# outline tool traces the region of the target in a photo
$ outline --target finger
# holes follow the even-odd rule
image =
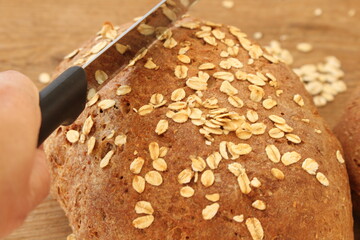
[[[17,181],[13,181],[14,187],[19,187],[24,186],[24,182],[28,182],[29,176],[29,171],[32,167],[40,124],[41,118],[39,104],[39,95],[33,83],[25,76],[19,73],[12,71],[0,73],[0,141],[1,151],[0,161],[1,177],[7,179],[14,176],[18,176]]]
[[[46,158],[45,154],[42,149],[38,149],[35,154],[35,158],[32,170],[30,177],[29,186],[28,205],[28,211],[30,211],[35,208],[38,204],[42,202],[44,198],[46,198],[49,192],[50,184],[50,177],[47,164],[46,162]]]
[[[0,73],[0,147],[1,151],[0,158],[0,204],[1,208],[0,217],[0,237],[12,230],[21,223],[26,216],[30,208],[39,200],[35,195],[44,196],[47,190],[46,175],[44,175],[45,185],[38,184],[35,190],[31,190],[29,184],[40,181],[35,179],[36,173],[31,172],[41,172],[43,168],[41,161],[34,159],[41,159],[36,149],[38,135],[41,119],[39,104],[39,97],[38,92],[34,84],[25,76],[19,73],[12,71],[9,71]],[[25,197],[34,195],[32,197]]]

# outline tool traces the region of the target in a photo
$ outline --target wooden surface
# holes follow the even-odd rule
[[[283,34],[288,35],[289,39],[283,42],[283,46],[291,51],[296,60],[293,66],[298,66],[305,63],[316,63],[331,54],[337,57],[342,61],[345,74],[345,80],[349,88],[347,92],[336,97],[335,101],[319,111],[328,121],[332,127],[339,118],[344,104],[360,80],[360,0],[235,0],[235,7],[231,9],[222,8],[221,0],[201,0],[197,6],[192,11],[192,15],[205,18],[212,21],[235,25],[251,35],[255,32],[261,31],[265,37],[258,42],[265,44]],[[51,72],[66,54],[77,47],[95,33],[104,21],[111,21],[116,24],[122,24],[146,12],[157,0],[61,0],[53,1],[31,0],[0,0],[0,71],[11,69],[18,70],[26,74],[36,82],[40,89],[44,86],[37,81],[38,73],[43,72]],[[5,240],[63,240],[70,232],[64,213],[50,196],[44,203],[31,213],[23,226]],[[305,41],[312,43],[314,47],[314,51],[308,54],[299,53],[295,49],[296,43]],[[319,17],[313,16],[314,8],[323,8],[323,15]],[[348,12],[351,8],[358,11],[356,17],[349,17]]]

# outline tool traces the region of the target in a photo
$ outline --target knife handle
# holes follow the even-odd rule
[[[83,68],[78,66],[75,66],[68,69],[59,76],[48,86],[40,92],[40,106],[42,119],[38,139],[38,146],[40,146],[47,137],[57,128],[61,125],[69,125],[73,123],[84,109],[85,108],[87,92],[87,83],[86,74]]]

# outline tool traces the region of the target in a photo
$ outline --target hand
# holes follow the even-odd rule
[[[8,234],[17,227],[21,225],[28,213],[47,196],[49,187],[49,175],[44,153],[42,149],[37,149],[37,142],[41,119],[39,104],[39,94],[34,84],[26,76],[14,71],[0,72],[0,238]]]

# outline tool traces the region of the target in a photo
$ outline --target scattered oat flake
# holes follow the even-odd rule
[[[85,143],[86,136],[83,134],[81,134],[79,140],[80,143]]]
[[[250,99],[255,102],[260,102],[264,96],[265,94],[265,93],[264,89],[258,86],[254,85],[250,85],[251,86],[248,86],[249,91],[250,89]]]
[[[269,136],[275,139],[278,139],[284,137],[285,134],[281,129],[277,128],[273,128],[271,129],[270,129],[268,133],[269,133]]]
[[[89,116],[85,121],[83,125],[82,132],[84,135],[88,135],[90,132],[94,123],[91,116]]]
[[[260,200],[257,200],[252,203],[252,207],[259,210],[264,210],[266,209],[266,205],[264,201]]]
[[[261,185],[261,183],[259,179],[255,177],[251,180],[250,184],[252,184],[250,185],[256,188],[259,188]]]
[[[150,156],[152,160],[155,160],[159,158],[160,150],[159,146],[157,142],[151,142],[149,145],[149,150]]]
[[[152,58],[148,58],[148,59],[144,66],[146,69],[155,70],[157,70],[159,67],[154,63]]]
[[[148,171],[150,172],[146,173],[145,178],[146,182],[154,186],[159,186],[161,185],[163,181],[162,177],[160,173],[156,171]]]
[[[99,85],[103,84],[108,78],[108,76],[105,72],[101,70],[97,70],[95,73],[95,78]]]
[[[200,77],[191,77],[186,81],[186,85],[190,88],[194,90],[200,91],[207,90],[207,80],[199,78]]]
[[[95,104],[98,100],[100,96],[98,95],[100,94],[95,93],[95,95],[91,98],[87,104],[88,107],[90,107]],[[90,90],[89,91],[90,93]]]
[[[249,121],[253,123],[257,121],[258,121],[259,118],[257,112],[254,112],[256,111],[250,109],[250,110],[247,111],[246,116]]]
[[[154,213],[154,210],[150,202],[146,201],[138,201],[135,206],[135,212],[138,214],[148,214],[150,215]]]
[[[281,159],[282,163],[286,166],[293,164],[299,161],[300,161],[301,157],[302,156],[298,153],[294,151],[290,152],[287,152],[282,155]]]
[[[146,36],[154,34],[155,30],[155,28],[154,27],[144,23],[141,23],[137,29],[139,32],[141,34]]]
[[[271,173],[276,179],[281,180],[283,180],[285,177],[284,173],[279,169],[277,168],[273,168],[271,169]]]
[[[162,10],[164,15],[171,21],[175,21],[177,18],[176,14],[175,13],[175,12],[170,9],[165,5],[162,5]]]
[[[135,228],[139,229],[143,229],[147,228],[152,224],[154,220],[154,216],[152,215],[148,215],[140,217],[139,217],[135,219],[132,223]]]
[[[90,155],[92,152],[95,146],[96,140],[97,139],[93,136],[91,137],[90,137],[87,143],[87,155]]]
[[[319,167],[319,165],[314,159],[310,158],[306,158],[302,164],[302,168],[308,173],[312,175],[315,175]]]
[[[181,22],[180,25],[181,27],[189,29],[196,29],[200,27],[200,24],[197,22]]]
[[[130,171],[134,174],[138,174],[140,173],[145,162],[144,158],[138,157],[137,158],[133,160],[133,161],[130,165]]]
[[[185,169],[179,173],[178,178],[178,182],[181,184],[185,184],[189,183],[194,175],[194,173],[191,169],[187,168],[188,169]]]
[[[87,96],[87,100],[90,101],[96,94],[96,89],[92,88],[88,90]]]
[[[214,202],[216,202],[220,200],[220,195],[219,193],[215,193],[213,194],[206,194],[205,197],[207,200]]]
[[[128,85],[123,85],[121,86],[117,89],[116,93],[118,96],[122,96],[128,94],[132,91],[131,87]]]
[[[98,103],[98,107],[99,107],[103,110],[109,109],[110,108],[114,106],[116,102],[114,100],[108,99],[104,99],[106,100],[103,100]]]
[[[314,15],[317,16],[321,16],[323,12],[324,11],[320,8],[316,8],[314,11]]]
[[[215,38],[211,36],[206,36],[202,39],[204,39],[204,41],[210,45],[215,46],[217,46],[217,43]]]
[[[177,67],[176,65],[175,72],[175,76],[180,79],[185,79],[187,77],[188,73],[188,67],[184,65],[178,65]]]
[[[166,120],[160,120],[157,125],[155,131],[158,135],[160,135],[166,132],[168,128],[168,121]]]
[[[145,190],[145,179],[141,176],[134,176],[132,183],[132,186],[136,192],[141,193]]]
[[[167,165],[166,161],[162,158],[157,158],[159,159],[154,160],[152,164],[153,168],[158,171],[161,172],[163,172],[167,170]]]
[[[115,46],[117,51],[121,54],[125,54],[128,49],[129,51],[130,47],[131,46],[125,45],[121,45],[123,44],[116,43]]]
[[[280,152],[276,146],[274,145],[267,145],[265,149],[266,153],[268,157],[272,162],[276,163],[280,162],[281,156]]]
[[[76,49],[74,50],[68,54],[64,57],[64,60],[68,59],[72,59],[74,57],[78,54],[80,50],[78,49]]]
[[[78,131],[74,130],[69,130],[66,134],[66,139],[71,143],[76,143],[79,139],[80,135]]]
[[[174,90],[171,95],[171,100],[174,101],[180,101],[182,100],[186,97],[186,93],[184,89],[183,88],[179,88],[179,89]]]
[[[166,39],[163,46],[164,46],[164,48],[172,49],[172,48],[176,47],[178,43],[177,42],[174,38],[170,37],[171,38]]]
[[[245,223],[247,227],[247,228],[251,235],[253,240],[262,240],[264,237],[264,231],[262,227],[261,222],[256,218],[248,218]]]
[[[345,163],[345,161],[340,151],[341,150],[337,150],[336,152],[336,156],[337,160],[341,163]]]
[[[45,73],[40,73],[38,79],[40,83],[45,84],[49,83],[51,80],[51,78],[49,74],[44,72]]]
[[[114,145],[120,146],[124,145],[127,141],[127,136],[123,134],[118,135],[115,139],[114,143],[116,144]]]
[[[276,100],[269,98],[267,99],[265,99],[262,104],[265,109],[269,110],[276,106],[277,104]]]
[[[284,132],[289,133],[293,131],[293,128],[289,126],[289,125],[285,123],[286,124],[280,124],[276,123],[274,124],[276,127],[277,128]]]
[[[76,240],[75,234],[71,233],[73,234],[68,235],[66,239],[67,240]]]
[[[229,96],[228,98],[228,102],[233,106],[236,108],[242,108],[244,105],[244,103],[242,99],[241,99],[237,96]]]
[[[219,164],[222,159],[222,158],[219,152],[215,152],[211,154],[206,158],[206,162],[210,169],[215,169],[217,168]]]
[[[201,64],[199,67],[199,70],[210,70],[215,69],[216,66],[212,63],[203,63],[205,64]]]
[[[301,139],[298,135],[292,134],[286,134],[285,136],[287,140],[293,143],[297,144],[301,143]]]
[[[244,220],[244,215],[237,215],[233,217],[233,219],[235,222],[242,223]]]
[[[304,53],[308,53],[308,52],[312,51],[313,47],[310,43],[304,43],[306,42],[297,44],[297,50]]]
[[[249,194],[251,191],[250,181],[245,171],[246,170],[242,170],[240,174],[237,179],[240,189],[243,194]]]
[[[217,79],[224,80],[231,82],[233,81],[235,77],[234,76],[231,72],[217,72],[213,74],[213,77]]]
[[[216,39],[221,40],[225,38],[225,33],[218,29],[214,29],[213,31],[212,29],[212,33]]]
[[[247,80],[252,84],[259,86],[265,86],[266,84],[264,80],[260,77],[258,75],[252,74],[247,74]]]
[[[164,157],[165,157],[169,150],[169,148],[165,147],[160,147],[159,152],[159,157],[163,158]]]
[[[218,211],[220,206],[218,203],[213,203],[213,204],[206,206],[202,211],[202,215],[204,220],[212,220],[210,219],[214,218]]]
[[[295,97],[293,98],[294,102],[295,102],[300,106],[302,106],[300,107],[304,106],[304,101],[301,95],[297,94],[293,96]]]
[[[180,194],[182,197],[189,198],[193,196],[195,192],[195,190],[191,187],[189,186],[185,186],[180,189]]]
[[[235,4],[233,0],[223,0],[222,2],[222,6],[225,8],[229,9],[233,8]]]
[[[283,118],[279,116],[275,115],[271,115],[270,114],[269,119],[275,123],[281,124],[285,124],[286,122],[287,121]]]
[[[212,186],[215,180],[215,178],[214,174],[212,170],[207,170],[202,173],[201,178],[200,180],[202,184],[206,187],[208,187]]]
[[[106,168],[104,167],[108,166],[109,163],[114,153],[113,149],[112,151],[111,149],[104,157],[100,162],[100,167],[102,168]]]
[[[172,116],[172,120],[177,123],[185,123],[188,119],[189,117],[187,111],[183,110],[180,111],[176,113]]]
[[[253,34],[253,38],[257,40],[259,40],[263,38],[263,33],[261,32],[256,32]]]
[[[234,87],[232,86],[230,82],[226,81],[223,81],[220,87],[220,91],[230,96],[232,96],[238,94],[238,90]]]
[[[108,42],[106,41],[101,41],[94,46],[92,48],[90,51],[91,54],[96,54],[101,51],[101,50],[107,46]]]
[[[190,156],[191,162],[192,160],[192,166],[191,164],[193,171],[198,172],[202,172],[206,167],[206,163],[204,159],[200,157],[198,157]]]
[[[185,55],[178,55],[177,57],[180,62],[187,64],[191,63],[191,60],[189,56]]]
[[[154,107],[155,106],[148,104],[150,105],[145,105],[139,108],[138,113],[139,115],[143,116],[151,113],[152,111],[153,113]]]
[[[322,185],[327,186],[329,186],[329,182],[327,178],[323,173],[319,172],[316,174],[316,178]]]

